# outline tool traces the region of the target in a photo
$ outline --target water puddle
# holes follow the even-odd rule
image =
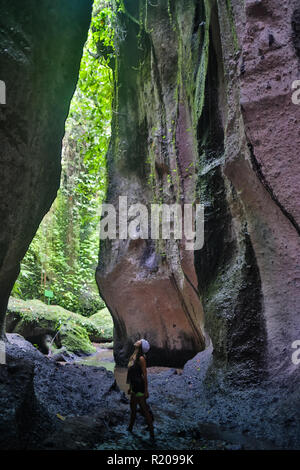
[[[88,366],[103,367],[112,372],[113,372],[117,383],[118,387],[127,394],[128,388],[128,384],[126,384],[127,372],[127,368],[121,367],[116,366],[114,361],[113,350],[112,348],[108,348],[102,345],[103,344],[93,343],[97,350],[95,354],[79,359],[81,360],[77,362]]]
[[[90,366],[99,367],[105,367],[108,371],[114,372],[115,364],[113,354],[113,349],[106,347],[100,343],[93,343],[96,349],[96,353],[82,358],[77,362],[81,364]]]
[[[90,366],[99,367],[104,367],[108,370],[114,373],[114,374],[118,387],[127,394],[128,388],[128,384],[126,383],[127,375],[127,368],[123,367],[116,366],[114,359],[113,353],[113,349],[111,347],[107,348],[104,343],[104,345],[100,343],[93,343],[97,351],[93,355],[82,358],[78,362],[78,363]],[[151,367],[147,369],[149,374],[156,373],[170,369],[167,367]]]

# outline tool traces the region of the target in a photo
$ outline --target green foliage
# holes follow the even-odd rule
[[[227,12],[230,24],[233,40],[234,47],[236,52],[238,51],[239,47],[238,37],[237,34],[235,24],[234,16],[232,8],[231,0],[226,0],[226,4]]]
[[[114,33],[112,26],[114,15],[109,1],[95,0],[91,26],[82,57],[77,87],[71,103],[69,115],[66,124],[66,132],[63,143],[61,186],[56,199],[50,211],[45,217],[22,263],[19,277],[13,289],[13,295],[25,300],[35,298],[44,300],[44,289],[50,289],[55,293],[52,302],[73,311],[87,315],[97,312],[105,304],[99,297],[94,278],[98,259],[99,243],[99,224],[100,218],[99,207],[106,193],[107,182],[106,173],[106,154],[110,137],[111,109],[113,85],[111,63],[114,57],[113,40]]]
[[[208,63],[209,47],[209,33],[211,10],[211,5],[210,0],[204,0],[205,14],[204,36],[200,62],[199,67],[197,72],[196,83],[195,97],[194,112],[194,120],[195,124],[197,124],[201,116],[204,104],[205,90],[205,84],[207,72]]]
[[[69,311],[59,306],[48,305],[38,300],[31,300],[25,301],[11,297],[9,301],[7,319],[9,325],[12,320],[14,327],[14,331],[26,337],[34,334],[35,328],[40,333],[51,334],[53,338],[58,331],[61,345],[66,347],[68,351],[75,352],[94,353],[95,349],[90,341],[100,342],[107,341],[111,341],[113,336],[113,322],[110,314],[107,308],[101,310],[89,318],[83,316]]]
[[[96,352],[96,348],[92,345],[89,339],[87,331],[79,325],[74,325],[67,324],[60,332],[61,342],[62,344],[69,352],[91,354]]]
[[[100,331],[101,335],[101,340],[108,340],[113,338],[113,323],[111,315],[108,309],[104,308],[99,311],[91,316],[89,319],[92,323],[96,325]]]

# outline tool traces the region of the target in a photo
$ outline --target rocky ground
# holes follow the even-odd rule
[[[212,364],[212,349],[207,349],[186,364],[182,372],[172,369],[155,374],[149,374],[149,402],[155,416],[156,444],[158,449],[259,449],[267,449],[300,448],[300,402],[296,384],[284,385],[264,380],[254,386],[233,384],[231,378],[223,375]],[[137,433],[132,438],[125,435],[123,426],[114,427],[120,449],[140,449],[147,448],[146,436],[137,425]],[[113,438],[96,447],[100,449],[113,449]]]
[[[0,431],[0,449],[7,449],[133,449],[253,449],[300,448],[300,420],[299,395],[288,393],[280,385],[266,383],[249,387],[230,387],[230,379],[218,376],[218,372],[206,374],[211,368],[211,350],[200,353],[185,365],[181,374],[177,369],[159,370],[149,370],[149,402],[155,417],[156,443],[151,445],[143,416],[138,415],[133,434],[127,432],[129,417],[129,402],[125,394],[117,388],[113,373],[104,368],[75,364],[60,364],[42,354],[20,336],[12,333],[6,346],[7,364],[0,367],[0,406],[1,412]]]
[[[98,368],[74,364],[61,364],[45,356],[19,335],[12,334],[8,336],[9,341],[6,345],[6,365],[1,365],[0,372],[0,402],[1,416],[0,427],[1,431],[0,448],[24,448],[59,447],[55,442],[48,442],[56,433],[60,434],[60,446],[67,448],[71,445],[62,441],[63,429],[67,428],[70,418],[76,416],[79,421],[83,415],[95,416],[102,424],[100,435],[104,435],[109,424],[114,421],[115,412],[118,422],[124,412],[124,403],[122,408],[122,395],[116,388],[113,374],[102,367]],[[108,418],[107,410],[112,410]]]

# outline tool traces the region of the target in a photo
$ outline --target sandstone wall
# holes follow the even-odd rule
[[[159,243],[142,240],[102,241],[97,280],[101,294],[105,299],[115,320],[115,356],[118,363],[124,363],[134,339],[144,335],[152,344],[150,363],[178,365],[213,340],[215,360],[240,365],[246,375],[267,368],[272,372],[292,373],[296,370],[291,361],[291,344],[300,334],[297,320],[299,300],[299,186],[298,165],[299,133],[298,128],[299,108],[291,102],[291,84],[299,74],[299,49],[298,2],[258,1],[160,1],[154,3],[124,2],[127,12],[119,14],[117,44],[120,52],[116,71],[113,134],[109,155],[109,188],[107,200],[117,206],[119,195],[128,195],[128,202],[202,202],[205,206],[205,245],[193,257],[180,243],[173,241]]]
[[[212,341],[215,360],[240,365],[246,373],[267,367],[271,373],[294,373],[295,367],[291,361],[291,343],[299,337],[298,307],[299,303],[299,187],[298,183],[299,107],[291,102],[291,83],[299,77],[299,1],[233,1],[160,0],[154,3],[124,1],[126,11],[118,13],[116,36],[117,53],[113,117],[113,134],[108,157],[109,185],[107,200],[117,207],[119,195],[128,196],[128,203],[175,203],[200,202],[205,205],[205,246],[194,253],[185,250],[182,241],[118,240],[102,242],[97,278],[100,292],[109,307],[115,323],[115,357],[119,364],[125,363],[134,340],[141,336],[148,337],[152,346],[148,361],[153,364],[180,365]],[[45,2],[37,11],[31,1],[22,6],[16,1],[0,7],[1,57],[1,79],[7,84],[7,104],[0,107],[1,160],[0,214],[1,218],[0,259],[0,299],[1,331],[9,294],[18,273],[20,262],[41,220],[53,201],[59,184],[61,139],[70,99],[75,86],[81,53],[90,18],[91,3],[79,1]]]
[[[292,342],[300,337],[299,306],[299,245],[299,160],[298,155],[300,146],[299,129],[300,107],[292,103],[291,83],[299,77],[299,59],[297,45],[299,38],[299,23],[294,20],[298,18],[300,2],[292,0],[284,3],[271,0],[264,2],[232,2],[232,18],[236,27],[235,34],[225,14],[225,2],[219,2],[219,14],[227,96],[226,116],[224,120],[225,133],[225,158],[224,175],[233,185],[243,206],[249,235],[254,252],[261,281],[262,311],[265,327],[266,364],[273,375],[294,373],[297,368],[291,361]],[[234,34],[241,50],[239,54],[234,53]]]
[[[196,185],[195,166],[197,162],[197,143],[193,130],[193,112],[190,105],[194,61],[198,54],[200,37],[196,40],[195,51],[191,52],[191,27],[195,13],[195,2],[174,2],[181,12],[173,16],[167,1],[161,1],[154,7],[147,3],[147,13],[141,2],[125,2],[128,14],[119,14],[118,18],[116,88],[114,107],[113,134],[108,158],[109,172],[109,187],[107,201],[118,207],[118,196],[128,196],[128,206],[137,203],[145,204],[150,212],[150,203],[184,204],[193,202]],[[192,251],[184,250],[183,243],[172,240],[156,242],[151,240],[116,240],[102,242],[100,252],[100,263],[97,273],[97,280],[101,294],[111,311],[115,325],[114,352],[118,364],[126,363],[133,342],[140,337],[145,337],[152,343],[149,358],[152,364],[183,365],[186,360],[205,347],[204,318],[198,290]],[[143,17],[140,26],[131,19]]]

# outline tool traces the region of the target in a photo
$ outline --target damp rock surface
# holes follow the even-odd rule
[[[267,373],[284,378],[300,374],[291,360],[291,345],[300,335],[298,318],[299,302],[299,177],[298,164],[300,107],[292,103],[292,83],[299,71],[297,2],[293,0],[283,3],[272,0],[261,2],[172,2],[172,7],[164,0],[148,6],[146,14],[140,5],[128,6],[131,17],[142,18],[140,27],[122,12],[116,18],[121,30],[127,31],[117,42],[119,57],[116,85],[119,91],[115,102],[118,113],[113,117],[111,146],[108,155],[109,183],[106,201],[114,205],[119,216],[119,196],[127,196],[127,204],[142,203],[150,210],[151,203],[165,204],[204,203],[204,246],[194,252],[186,250],[185,240],[118,239],[101,241],[101,254],[96,276],[100,291],[114,319],[115,330],[114,353],[117,364],[125,365],[135,339],[145,335],[150,342],[149,364],[178,367],[213,342],[215,360],[237,366],[244,380],[255,381],[255,376]]]
[[[0,402],[4,411],[1,415],[0,426],[5,432],[1,433],[0,448],[5,449],[84,450],[139,450],[188,449],[192,450],[287,449],[298,449],[300,444],[299,392],[277,383],[266,381],[257,385],[234,384],[221,368],[217,373],[213,366],[212,347],[208,348],[187,362],[183,370],[172,368],[160,371],[150,368],[148,372],[149,396],[148,402],[154,415],[155,443],[150,442],[145,420],[139,412],[132,434],[127,431],[130,414],[129,399],[117,387],[112,373],[103,368],[71,364],[58,364],[44,356],[20,336],[13,334],[8,336],[7,351],[7,366],[1,366]]]
[[[94,367],[75,364],[61,364],[42,354],[30,343],[18,334],[7,334],[8,340],[5,344],[6,348],[6,364],[2,364],[0,368],[1,379],[0,392],[1,407],[0,426],[2,430],[0,442],[0,448],[4,449],[40,447],[42,442],[59,429],[66,419],[76,416],[80,422],[81,416],[89,415],[91,419],[95,415],[103,413],[101,420],[103,429],[106,430],[104,422],[106,414],[114,403],[118,403],[116,414],[124,412],[120,401],[123,395],[116,386],[113,373],[108,371],[103,367]]]

